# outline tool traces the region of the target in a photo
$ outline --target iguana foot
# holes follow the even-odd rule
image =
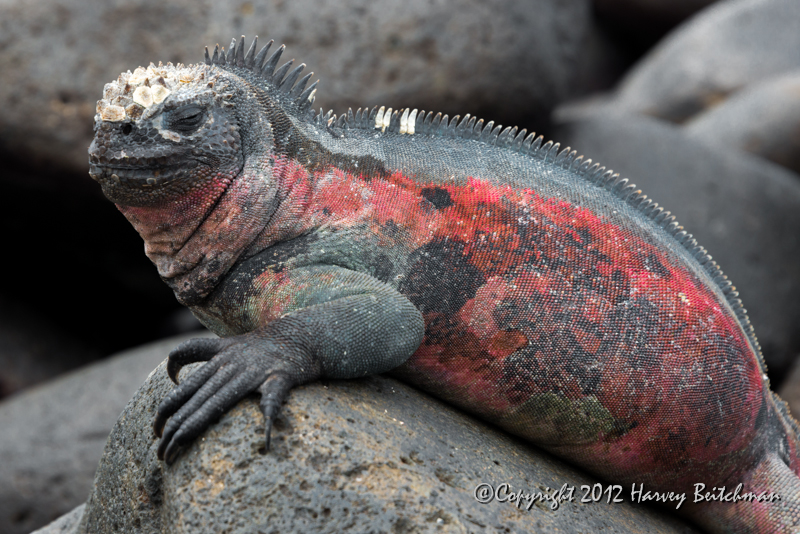
[[[268,450],[272,424],[291,387],[319,377],[319,372],[313,372],[318,367],[305,360],[294,347],[286,347],[254,333],[222,339],[194,339],[184,342],[170,353],[167,368],[169,376],[177,384],[179,370],[188,363],[208,361],[169,393],[159,405],[154,423],[155,434],[161,438],[157,453],[158,458],[170,464],[175,460],[182,446],[187,445],[245,396],[257,390],[262,394],[260,406],[266,421],[265,445]]]

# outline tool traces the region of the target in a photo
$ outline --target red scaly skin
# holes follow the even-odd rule
[[[295,230],[299,235],[324,223],[345,226],[366,220],[379,239],[393,247],[393,238],[383,233],[389,221],[407,230],[411,249],[442,239],[467,243],[462,252],[466,263],[482,272],[487,282],[456,313],[446,317],[425,313],[426,339],[406,364],[404,372],[418,375],[427,387],[494,418],[514,411],[532,397],[553,390],[554,380],[567,398],[582,398],[581,384],[557,353],[538,350],[532,354],[542,372],[541,385],[517,375],[513,381],[503,377],[505,360],[518,349],[541,341],[555,349],[549,341],[573,335],[588,356],[595,358],[603,345],[601,368],[613,370],[613,374],[599,373],[599,381],[591,389],[616,420],[633,422],[646,417],[663,423],[628,432],[610,460],[617,466],[633,465],[635,471],[662,470],[666,459],[646,453],[648,438],[677,432],[674,422],[665,419],[668,402],[678,394],[687,413],[682,434],[705,437],[686,443],[676,436],[676,445],[684,448],[699,462],[738,450],[752,440],[755,420],[765,398],[762,376],[747,339],[735,318],[725,313],[718,295],[681,266],[674,266],[665,251],[627,235],[587,209],[552,199],[543,199],[531,190],[514,190],[507,186],[497,187],[473,177],[466,186],[443,187],[454,203],[444,209],[432,210],[420,191],[425,187],[397,173],[384,180],[333,172],[334,179],[315,176],[291,160],[280,174],[302,192],[304,209]],[[636,362],[625,357],[625,341],[603,342],[613,336],[613,313],[619,301],[633,299],[655,304],[658,312],[648,361]],[[546,301],[566,319],[539,318],[534,329],[512,316],[497,316],[498,306],[528,302],[533,294]],[[534,247],[524,243],[510,220],[523,211],[530,222],[529,230],[539,237]],[[558,248],[561,263],[532,273],[519,268],[539,262],[542,252]],[[715,388],[725,392],[726,405],[721,408],[708,402]],[[269,309],[267,322],[285,312],[283,304],[273,301]],[[591,270],[594,290],[588,290],[575,279]],[[738,429],[733,440],[720,442],[725,428]],[[741,396],[733,399],[726,390],[733,382]],[[657,382],[651,378],[656,365],[660,371]],[[740,361],[721,363],[724,358],[734,356]],[[701,443],[708,434],[713,437],[708,444]],[[600,454],[604,440],[595,446]]]

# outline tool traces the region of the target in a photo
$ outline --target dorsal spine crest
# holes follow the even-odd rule
[[[243,35],[238,43],[233,39],[227,53],[216,44],[213,55],[210,55],[206,47],[204,60],[206,64],[220,67],[229,71],[231,67],[245,69],[269,83],[279,93],[287,95],[300,111],[306,113],[307,118],[312,119],[311,108],[317,83],[304,90],[313,73],[307,75],[297,81],[306,64],[302,64],[288,72],[295,60],[290,60],[276,70],[277,65],[285,48],[283,44],[265,61],[268,52],[274,41],[270,41],[256,54],[258,37],[256,37],[245,55],[245,39]]]

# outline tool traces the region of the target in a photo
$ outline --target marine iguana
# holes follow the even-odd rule
[[[145,240],[145,251],[176,296],[219,338],[184,342],[169,355],[168,372],[175,383],[180,369],[191,362],[207,362],[183,381],[161,402],[153,429],[161,439],[157,455],[167,463],[242,397],[259,391],[268,447],[272,422],[292,386],[321,378],[349,378],[387,371],[609,480],[690,495],[681,512],[712,532],[789,532],[800,527],[799,427],[769,386],[759,345],[735,289],[708,254],[670,214],[617,174],[533,133],[477,119],[382,107],[335,115],[311,110],[316,88],[290,61],[277,68],[284,46],[267,57],[272,41],[257,52],[257,37],[246,53],[244,37],[226,50],[216,47],[200,65],[155,65],[130,71],[106,85],[95,116],[95,138],[89,150],[90,174]],[[697,483],[726,491],[749,500],[691,502]]]

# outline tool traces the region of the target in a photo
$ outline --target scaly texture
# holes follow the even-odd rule
[[[800,526],[799,430],[782,402],[770,392],[758,344],[734,288],[707,254],[669,214],[616,174],[538,137],[478,120],[380,108],[337,116],[310,111],[315,89],[290,62],[278,67],[283,46],[267,59],[269,44],[256,55],[256,42],[245,52],[243,39],[225,51],[218,48],[201,65],[150,65],[107,85],[98,106],[89,172],[142,236],[149,256],[181,302],[222,339],[189,341],[171,353],[168,369],[173,380],[187,362],[208,361],[163,400],[154,427],[161,440],[158,455],[168,461],[248,392],[259,391],[268,429],[291,386],[322,377],[347,378],[388,371],[608,479],[660,491],[686,492],[689,498],[680,511],[713,532],[790,532]],[[693,502],[697,483],[718,496],[720,487],[767,499]]]

